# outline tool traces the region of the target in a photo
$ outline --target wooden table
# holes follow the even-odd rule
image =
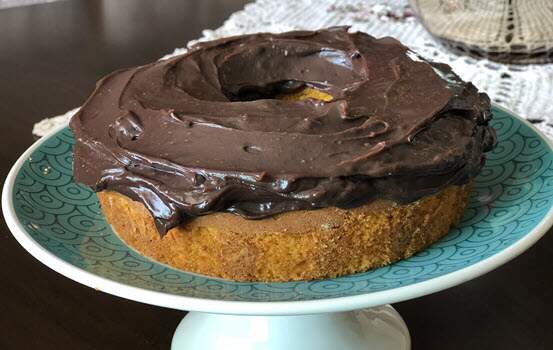
[[[115,69],[147,63],[200,36],[202,29],[219,27],[226,17],[243,6],[246,0],[114,0],[108,1],[72,0],[0,11],[0,169],[3,179],[15,160],[33,141],[31,126],[44,117],[59,114],[82,103],[92,90],[97,79]],[[57,274],[37,261],[22,249],[12,237],[2,219],[0,223],[0,349],[169,349],[172,333],[184,313],[129,301],[90,289]],[[485,276],[443,292],[394,305],[406,320],[412,334],[414,349],[553,349],[553,262],[553,234],[548,234],[534,247],[514,261]]]

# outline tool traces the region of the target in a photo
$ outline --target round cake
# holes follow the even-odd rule
[[[462,81],[447,65],[424,60],[394,39],[349,32],[346,26],[313,31],[297,31],[278,34],[265,33],[237,36],[198,44],[182,55],[143,66],[117,71],[102,79],[70,124],[76,138],[74,149],[74,178],[97,192],[104,215],[120,238],[143,255],[185,271],[240,281],[286,281],[333,277],[367,270],[408,257],[439,239],[459,220],[468,200],[472,181],[484,164],[485,153],[495,145],[495,134],[488,124],[491,116],[489,99],[471,84]]]

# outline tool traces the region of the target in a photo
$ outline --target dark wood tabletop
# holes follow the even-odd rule
[[[3,179],[17,158],[34,140],[31,134],[32,124],[45,117],[60,114],[81,104],[90,93],[100,77],[116,69],[148,63],[200,36],[202,28],[218,28],[231,13],[241,9],[247,0],[69,0],[47,4],[0,10],[0,171]],[[96,291],[65,278],[40,263],[19,246],[2,220],[0,226],[0,349],[169,349],[172,333],[185,313],[130,301]],[[548,234],[537,244],[517,259],[484,276],[445,291],[394,305],[404,318],[411,332],[414,349],[553,349],[553,234]]]

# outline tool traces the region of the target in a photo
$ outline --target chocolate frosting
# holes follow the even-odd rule
[[[464,184],[476,175],[483,165],[485,152],[495,145],[495,134],[488,124],[491,117],[489,98],[470,83],[465,83],[446,65],[425,61],[392,37],[378,39],[363,33],[349,33],[347,27],[336,27],[323,30],[237,36],[196,45],[186,54],[144,66],[117,71],[100,80],[94,92],[70,123],[77,140],[74,149],[74,177],[97,191],[110,190],[117,191],[143,203],[152,214],[161,234],[194,216],[224,211],[255,219],[289,211],[333,206],[343,208],[355,207],[376,199],[386,199],[401,203],[410,202],[454,184]],[[305,87],[317,89],[334,97],[330,102],[310,100],[296,101],[277,99],[277,95],[295,92]]]

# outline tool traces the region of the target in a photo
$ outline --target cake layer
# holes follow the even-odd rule
[[[181,270],[238,281],[282,281],[330,278],[368,270],[408,257],[442,237],[460,218],[468,200],[471,185],[450,186],[438,193],[409,204],[400,205],[380,200],[349,210],[334,208],[325,208],[316,210],[287,212],[259,220],[250,220],[228,213],[215,213],[192,219],[186,223],[171,229],[166,235],[160,237],[151,215],[144,205],[116,192],[104,191],[98,193],[102,210],[115,232],[129,245],[144,255]]]

